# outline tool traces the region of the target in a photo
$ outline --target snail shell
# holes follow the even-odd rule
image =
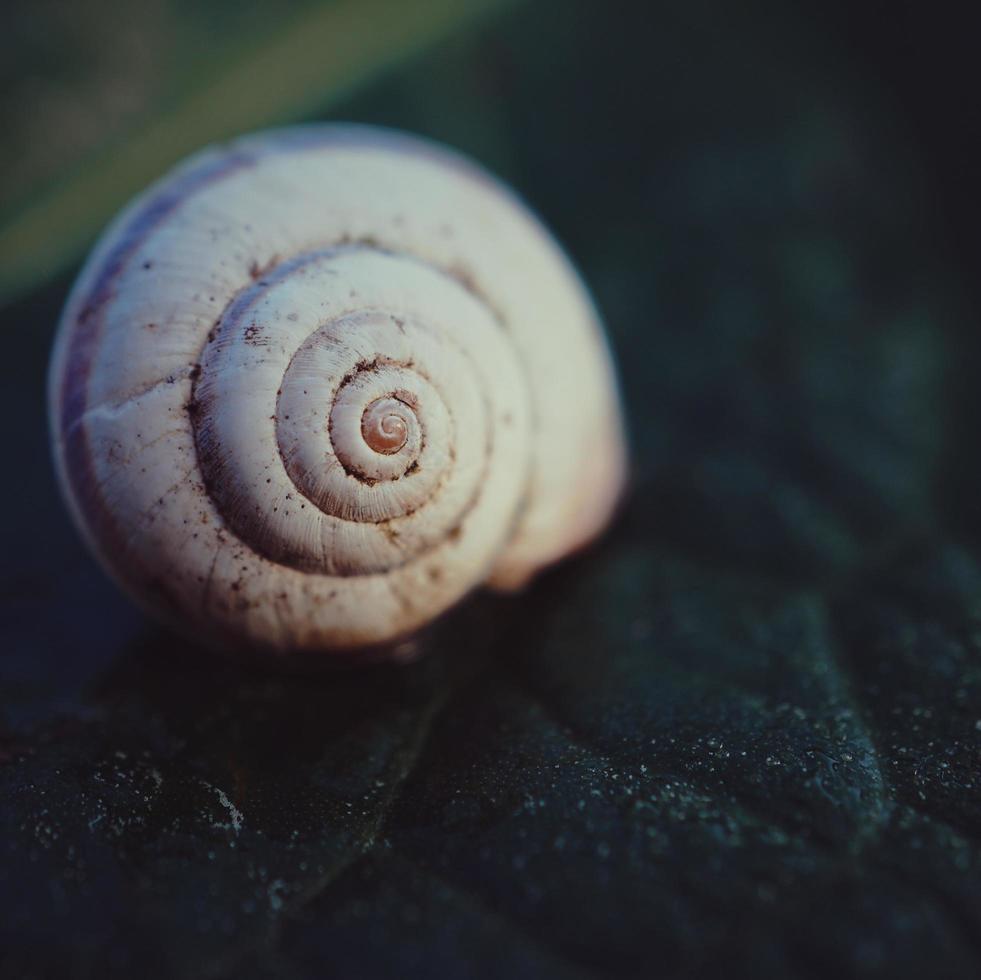
[[[385,643],[415,631],[481,583],[509,589],[593,538],[607,522],[623,484],[625,463],[620,413],[609,353],[591,301],[568,261],[540,224],[507,189],[473,164],[443,148],[407,135],[360,126],[314,125],[257,134],[195,155],[131,203],[106,231],[78,278],[62,316],[50,370],[50,409],[56,467],[77,525],[110,574],[148,610],[184,631],[217,644],[288,650],[346,648]]]

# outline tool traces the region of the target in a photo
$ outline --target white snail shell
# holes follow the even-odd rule
[[[511,588],[594,537],[607,522],[624,483],[625,459],[619,405],[608,351],[594,308],[570,264],[544,229],[507,189],[473,164],[424,140],[366,126],[312,125],[254,135],[195,155],[131,203],[107,230],[79,276],[62,315],[50,371],[50,405],[56,466],[76,522],[105,567],[143,606],[180,629],[218,644],[285,650],[324,650],[386,643],[416,630],[480,584]]]

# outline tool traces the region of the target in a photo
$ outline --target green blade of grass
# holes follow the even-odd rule
[[[155,116],[123,140],[93,157],[59,183],[26,204],[0,226],[0,304],[60,272],[79,257],[108,219],[130,198],[179,159],[206,144],[256,128],[297,119],[325,107],[352,88],[471,21],[510,2],[506,0],[339,0],[307,10],[262,42],[241,53],[234,63],[167,111]]]

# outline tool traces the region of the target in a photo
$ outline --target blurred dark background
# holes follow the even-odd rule
[[[979,277],[981,104],[974,19],[963,7],[907,3],[536,0],[219,3],[8,3],[0,14],[0,415],[6,452],[0,568],[0,977],[426,977],[977,977],[981,971],[981,361]],[[69,525],[49,468],[43,380],[56,318],[87,245],[123,202],[193,148],[253,127],[315,118],[369,121],[418,131],[466,151],[516,186],[563,241],[595,293],[620,364],[632,440],[633,490],[604,543],[511,600],[478,595],[425,635],[420,661],[299,679],[231,669],[143,620],[101,576]]]

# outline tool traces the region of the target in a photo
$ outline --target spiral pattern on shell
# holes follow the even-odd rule
[[[344,648],[383,643],[416,630],[482,582],[509,588],[590,539],[606,522],[623,483],[624,457],[619,411],[608,353],[588,296],[567,261],[540,225],[506,189],[467,161],[419,139],[363,127],[319,125],[259,134],[195,156],[136,200],[107,231],[80,276],[63,314],[49,379],[56,463],[77,522],[111,574],[149,610],[201,638],[280,650]]]

